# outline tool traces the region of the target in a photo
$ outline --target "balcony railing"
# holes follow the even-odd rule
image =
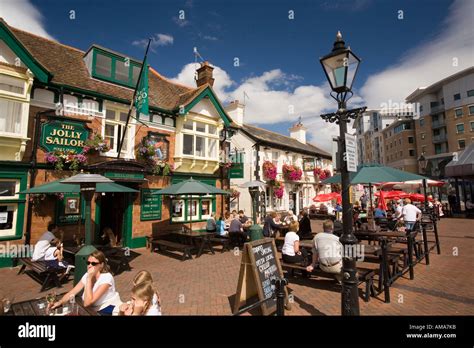
[[[439,135],[433,136],[433,143],[438,143],[447,142],[447,138],[446,134],[443,134]]]
[[[446,126],[446,122],[445,119],[440,119],[442,120],[432,121],[432,127],[433,129],[438,128],[444,127]]]
[[[444,105],[436,105],[438,106],[434,106],[430,108],[431,115],[432,114],[434,114],[445,111]]]

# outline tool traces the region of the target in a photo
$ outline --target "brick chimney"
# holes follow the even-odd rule
[[[231,103],[224,108],[226,112],[236,124],[242,126],[244,121],[244,111],[245,105],[239,102],[239,100],[235,100],[230,102]]]
[[[298,122],[291,128],[290,129],[290,137],[295,139],[299,141],[304,144],[306,144],[306,132],[307,128],[303,126],[303,124],[301,122],[301,117]]]
[[[214,68],[210,65],[208,61],[205,61],[201,63],[201,67],[197,69],[197,78],[196,83],[198,88],[199,87],[207,83],[213,86],[214,82],[213,74],[213,70]]]

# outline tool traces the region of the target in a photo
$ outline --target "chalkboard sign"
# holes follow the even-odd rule
[[[271,279],[283,277],[283,272],[277,254],[274,239],[270,238],[266,238],[245,244],[243,252],[234,308],[234,314],[238,311],[242,303],[251,298],[257,295],[259,300],[264,300],[274,297],[274,287]],[[276,311],[276,300],[274,299],[264,303],[261,307],[263,315],[267,315]],[[289,298],[285,287],[286,297]]]
[[[141,189],[141,205],[140,216],[142,221],[151,220],[161,220],[161,216],[162,196],[155,194],[152,193],[159,190],[152,189]]]

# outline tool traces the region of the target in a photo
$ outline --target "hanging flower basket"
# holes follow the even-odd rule
[[[229,192],[230,192],[230,198],[233,200],[238,199],[240,196],[240,191],[237,190],[232,188]]]
[[[275,180],[277,175],[277,169],[275,165],[271,162],[269,161],[265,161],[263,164],[262,169],[263,167],[263,175],[266,180]]]
[[[324,169],[324,170],[318,167],[314,169],[313,173],[316,180],[318,179],[321,181],[326,179],[332,176],[332,174],[330,170],[328,169]]]
[[[139,144],[136,151],[137,158],[147,163],[152,169],[153,174],[158,175],[166,176],[170,174],[173,169],[169,163],[165,161],[159,159],[156,155],[156,150],[153,142],[152,142],[147,138],[143,138]]]
[[[274,187],[273,192],[275,197],[279,199],[280,199],[283,197],[284,193],[284,187],[282,183],[283,182],[278,181],[274,181]]]
[[[78,171],[83,164],[87,161],[87,156],[83,153],[77,154],[74,150],[66,151],[55,150],[57,151],[50,152],[46,154],[46,161],[54,166],[55,169],[60,171],[66,169],[74,171]]]
[[[93,137],[90,139],[86,140],[85,145],[83,149],[83,154],[101,153],[108,152],[110,149],[109,145],[107,144],[100,134],[94,133]]]
[[[282,169],[284,178],[289,181],[297,181],[301,180],[303,172],[302,171],[300,167],[293,165],[285,164]]]

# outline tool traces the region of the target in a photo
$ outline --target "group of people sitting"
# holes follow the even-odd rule
[[[290,210],[282,221],[281,218],[281,214],[276,212],[272,212],[265,218],[264,222],[263,233],[265,237],[276,237],[280,229],[283,227],[287,227],[291,228],[297,226],[296,231],[300,238],[306,238],[311,236],[311,225],[307,210],[301,210],[298,216],[294,215],[293,211]]]
[[[137,273],[133,280],[133,287],[131,291],[131,300],[125,303],[121,301],[119,293],[116,291],[114,278],[110,271],[105,255],[100,251],[96,250],[89,255],[87,261],[87,271],[73,289],[68,292],[59,300],[48,306],[52,310],[60,307],[67,303],[82,291],[82,299],[85,307],[90,307],[97,311],[102,315],[143,315],[148,316],[157,315],[161,315],[161,303],[159,295],[154,285],[153,279],[150,273],[144,270]]]
[[[289,227],[289,231],[286,233],[282,250],[282,258],[285,263],[301,264],[307,268],[304,273],[311,272],[317,267],[325,272],[334,274],[337,281],[341,283],[342,277],[341,273],[342,265],[342,245],[339,240],[339,237],[333,234],[334,230],[334,223],[330,220],[323,221],[323,232],[317,233],[312,242],[312,259],[310,260],[307,250],[300,247],[300,237],[297,233],[299,229],[298,222],[292,222]]]

